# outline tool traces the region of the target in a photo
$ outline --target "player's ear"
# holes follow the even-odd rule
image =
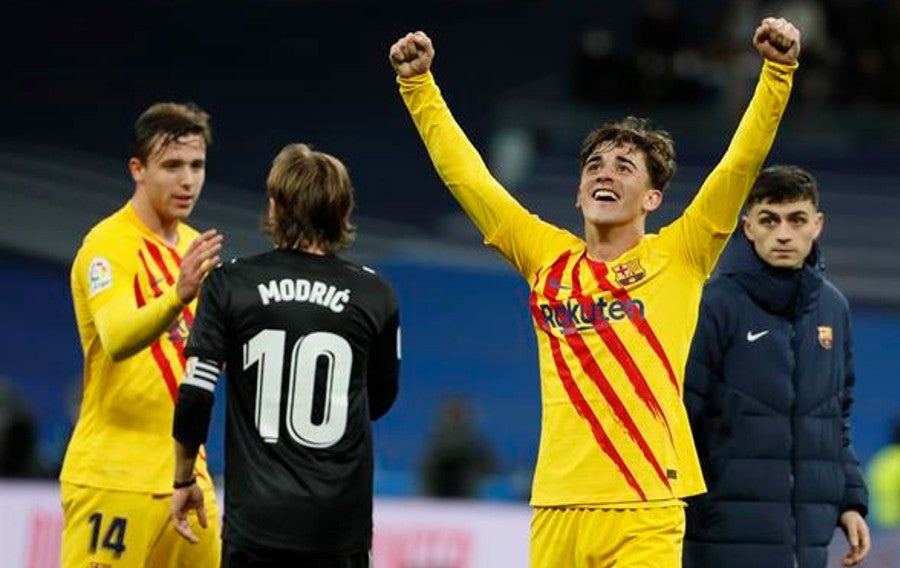
[[[814,240],[819,238],[823,229],[825,225],[825,215],[820,211],[816,213],[814,220],[815,227],[814,232]]]
[[[133,180],[137,184],[141,184],[144,180],[144,171],[145,169],[143,163],[136,157],[131,157],[128,162],[128,166],[129,172]]]
[[[269,222],[273,222],[275,218],[276,206],[275,202],[273,198],[269,197],[268,200],[268,214],[267,212]]]
[[[663,191],[656,189],[650,189],[645,192],[642,205],[645,213],[649,213],[658,209],[662,202],[663,196]]]

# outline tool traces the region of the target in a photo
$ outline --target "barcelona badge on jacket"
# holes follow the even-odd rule
[[[821,346],[825,349],[831,349],[833,345],[833,334],[832,327],[828,326],[818,326],[818,340]]]

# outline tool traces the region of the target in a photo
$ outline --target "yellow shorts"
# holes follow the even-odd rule
[[[683,505],[652,508],[633,509],[535,508],[531,526],[530,562],[531,568],[556,568],[560,567],[585,568],[681,568],[685,520]]]
[[[61,568],[149,568],[166,567],[217,568],[220,564],[221,546],[218,509],[211,483],[198,477],[198,482],[203,490],[208,524],[205,530],[199,527],[194,514],[190,516],[193,530],[200,538],[200,544],[193,545],[178,535],[170,521],[171,495],[158,495],[107,490],[61,482],[61,495],[64,517],[61,557]]]

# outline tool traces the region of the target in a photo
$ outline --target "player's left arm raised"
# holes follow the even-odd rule
[[[761,168],[772,146],[789,99],[801,45],[800,31],[790,22],[781,18],[765,18],[755,30],[750,43],[763,58],[763,66],[752,99],[747,107],[724,155],[702,185],[698,193],[685,212],[681,235],[691,264],[699,274],[708,276],[736,225],[740,211]]]
[[[793,65],[797,64],[801,48],[800,31],[790,22],[782,18],[765,18],[756,29],[752,41],[759,54],[767,60],[784,65]]]
[[[786,108],[792,86],[793,73],[799,65],[798,60],[801,48],[801,32],[790,22],[782,18],[765,18],[755,30],[751,41],[753,46],[763,59],[763,67],[753,96],[718,167],[737,171],[749,178],[746,189],[749,193],[749,185],[758,173],[774,141],[783,113]],[[741,195],[741,205],[746,195]]]

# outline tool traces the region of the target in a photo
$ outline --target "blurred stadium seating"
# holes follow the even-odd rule
[[[573,204],[579,137],[602,119],[629,113],[651,116],[673,132],[679,145],[680,170],[651,229],[674,218],[722,151],[738,117],[715,83],[693,99],[670,103],[634,92],[634,103],[576,96],[577,72],[589,72],[611,88],[624,79],[606,67],[577,67],[584,31],[598,26],[616,38],[619,60],[631,61],[638,55],[638,39],[629,35],[638,12],[630,7],[610,17],[588,2],[437,1],[411,10],[366,10],[365,18],[346,15],[363,5],[354,2],[238,3],[202,1],[176,8],[144,0],[125,4],[57,5],[54,18],[44,18],[45,2],[29,3],[18,23],[6,22],[1,47],[17,56],[8,68],[11,87],[0,91],[0,292],[3,296],[0,376],[17,386],[39,417],[41,452],[48,463],[59,459],[69,427],[72,388],[79,380],[80,358],[68,290],[68,265],[85,230],[127,198],[130,186],[125,167],[129,127],[140,110],[156,99],[195,100],[213,114],[216,141],[211,151],[207,187],[192,222],[199,227],[217,226],[227,236],[226,255],[245,254],[268,246],[257,232],[263,176],[277,147],[301,139],[346,159],[357,184],[359,240],[349,257],[376,267],[396,284],[402,303],[405,359],[398,407],[376,427],[379,494],[408,495],[417,492],[415,471],[423,451],[424,431],[443,397],[462,394],[471,400],[500,457],[503,472],[484,489],[484,496],[518,499],[527,496],[527,482],[536,451],[540,416],[534,342],[527,315],[525,286],[504,263],[478,244],[478,236],[440,185],[398,99],[386,58],[387,47],[402,31],[424,28],[439,46],[435,71],[457,116],[498,173],[524,203],[548,219],[581,232]],[[883,443],[886,426],[900,399],[893,361],[900,336],[900,257],[894,245],[898,240],[900,101],[885,96],[875,101],[798,99],[791,106],[770,161],[797,162],[818,174],[828,223],[823,240],[830,274],[853,301],[860,384],[854,420],[856,444],[864,461]],[[713,1],[692,0],[699,26],[714,26]],[[221,406],[209,450],[212,467],[221,469]],[[27,39],[31,50],[11,49]]]

